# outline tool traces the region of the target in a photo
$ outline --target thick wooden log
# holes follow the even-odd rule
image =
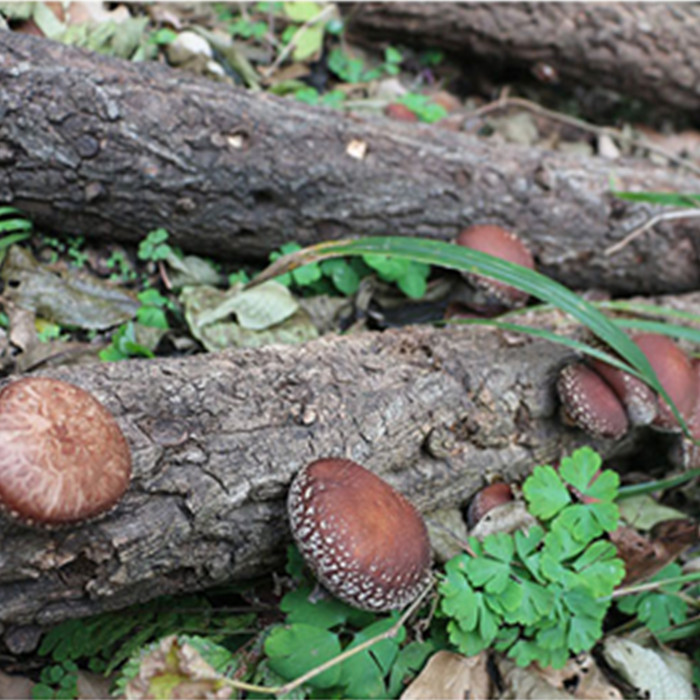
[[[514,146],[500,146],[438,128],[348,116],[268,95],[259,95],[190,77],[156,64],[131,64],[13,32],[0,34],[0,203],[13,204],[30,213],[41,227],[66,233],[136,242],[155,227],[165,226],[175,243],[188,250],[224,257],[261,257],[290,239],[303,244],[356,235],[410,235],[450,240],[466,224],[485,221],[503,224],[521,235],[531,246],[541,270],[573,287],[604,287],[617,294],[689,291],[697,287],[700,271],[696,249],[700,227],[699,220],[666,222],[609,258],[602,251],[647,218],[647,206],[622,202],[609,195],[611,174],[621,189],[700,192],[700,178],[635,160],[615,161]]]
[[[582,444],[593,444],[605,458],[629,452],[650,436],[646,430],[630,433],[622,442],[596,441],[560,422],[554,385],[560,367],[572,359],[571,351],[561,346],[484,327],[459,327],[440,329],[421,327],[340,337],[328,336],[302,346],[278,346],[189,357],[58,368],[40,373],[70,381],[93,393],[117,417],[133,452],[134,477],[127,494],[115,510],[101,520],[63,530],[36,531],[0,518],[0,626],[43,624],[142,602],[160,594],[190,591],[262,574],[280,564],[289,538],[285,509],[286,492],[291,478],[302,465],[321,456],[345,456],[366,465],[404,493],[427,515],[438,509],[463,507],[490,474],[516,480],[527,475],[535,464],[555,460]],[[529,320],[574,335],[581,333],[557,314],[537,314]],[[700,313],[700,294],[684,299],[681,308]]]
[[[350,13],[353,36],[359,40],[398,41],[475,56],[488,61],[490,66],[515,66],[533,69],[542,64],[549,66],[564,84],[572,86],[579,83],[610,88],[622,93],[683,110],[697,110],[700,106],[700,92],[696,77],[700,68],[700,38],[695,30],[700,14],[698,7],[692,4],[664,3],[615,3],[593,4],[567,3],[398,3],[363,3],[342,8]]]

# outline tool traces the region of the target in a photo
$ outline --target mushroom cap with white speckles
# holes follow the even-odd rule
[[[44,377],[26,377],[13,382],[0,391],[0,507],[27,524],[51,527],[79,522],[96,516],[111,508],[121,497],[128,486],[131,474],[131,458],[128,445],[115,419],[99,401],[83,389],[63,381]]]
[[[625,409],[612,388],[593,369],[582,364],[573,364],[564,368],[560,373],[557,383],[557,387],[566,419],[593,436],[618,439],[627,432],[629,423]]]
[[[379,477],[351,460],[329,458],[315,461],[303,468],[296,476],[289,490],[288,507],[292,533],[302,555],[319,580],[331,593],[349,604],[362,609],[380,611],[404,607],[421,592],[429,580],[431,561],[430,543],[423,519],[410,502]]]
[[[654,420],[658,411],[658,401],[656,393],[644,382],[630,374],[599,359],[593,359],[590,366],[609,384],[624,406],[631,424],[637,426],[648,425]]]
[[[533,256],[521,240],[512,233],[499,226],[490,224],[478,224],[465,229],[456,237],[456,243],[474,250],[489,254],[500,259],[531,269],[535,268]],[[494,279],[473,273],[466,273],[466,278],[472,286],[480,290],[491,304],[508,308],[514,308],[525,305],[529,297],[528,293]]]

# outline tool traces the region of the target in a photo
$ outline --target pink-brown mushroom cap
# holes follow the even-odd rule
[[[416,597],[428,583],[431,563],[430,543],[423,519],[410,502],[376,475],[350,460],[329,458],[315,461],[303,468],[294,479],[289,491],[288,508],[292,533],[302,555],[320,582],[334,595],[351,605],[365,610],[382,611],[403,607]]]
[[[51,527],[79,522],[96,516],[110,509],[121,497],[128,486],[131,474],[131,458],[128,445],[116,421],[103,405],[83,389],[63,381],[41,377],[28,377],[13,382],[0,391],[0,507],[27,524]]]
[[[467,511],[467,523],[469,528],[473,528],[489,511],[496,507],[512,501],[514,498],[510,485],[504,482],[496,482],[485,487],[474,495]]]
[[[531,269],[535,267],[533,256],[524,244],[518,237],[499,226],[488,224],[478,224],[465,229],[456,237],[456,243],[474,250],[489,254],[500,259]],[[488,303],[509,308],[523,306],[527,301],[529,297],[528,293],[496,280],[469,272],[466,276],[471,285],[483,292]]]
[[[601,360],[593,359],[590,366],[609,384],[624,406],[631,424],[635,426],[648,425],[656,418],[658,410],[658,399],[656,393],[646,384],[636,377],[613,366]]]
[[[595,371],[583,364],[575,364],[565,367],[560,373],[557,384],[557,388],[562,404],[565,419],[593,436],[618,439],[628,431],[629,423],[625,409],[613,390]]]
[[[668,337],[655,334],[638,334],[632,338],[645,355],[657,375],[659,381],[672,400],[683,417],[687,420],[694,408],[699,395],[697,377],[690,360],[684,352]],[[675,431],[681,429],[667,402],[662,399],[659,403],[658,414],[652,425],[663,430]]]

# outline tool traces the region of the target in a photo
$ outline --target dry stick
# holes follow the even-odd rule
[[[642,225],[636,228],[618,242],[608,247],[604,251],[604,256],[610,256],[619,251],[643,233],[654,226],[658,223],[664,221],[686,218],[694,218],[700,216],[700,209],[689,209],[687,210],[676,210],[669,212],[660,213],[652,217]]]
[[[700,166],[676,155],[652,143],[645,138],[640,136],[632,137],[615,128],[597,126],[571,116],[550,110],[523,98],[510,97],[506,88],[497,100],[467,113],[464,117],[465,120],[482,116],[491,112],[513,106],[519,107],[550,119],[565,124],[599,135],[606,135],[624,142],[631,142],[666,158],[677,165],[700,175]]]
[[[297,30],[283,50],[279,53],[273,64],[262,72],[264,77],[268,79],[274,74],[281,64],[296,47],[299,38],[305,33],[307,29],[323,20],[328,15],[335,10],[335,4],[328,4],[316,15],[307,21]]]
[[[414,602],[409,606],[396,623],[384,632],[375,636],[353,648],[348,650],[310,670],[295,680],[281,686],[271,687],[260,686],[230,679],[223,679],[232,687],[245,691],[275,695],[282,695],[288,693],[329,669],[376,644],[381,641],[394,637],[412,614],[416,611],[422,602],[433,587],[435,581],[431,580]]]

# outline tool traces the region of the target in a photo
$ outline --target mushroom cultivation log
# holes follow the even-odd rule
[[[0,517],[0,620],[7,644],[17,651],[25,638],[17,629],[122,607],[162,594],[189,591],[264,574],[281,565],[290,537],[284,505],[290,482],[301,467],[320,457],[348,457],[383,477],[431,519],[437,510],[461,508],[495,474],[514,481],[526,476],[535,464],[555,460],[583,444],[591,444],[605,457],[623,459],[643,444],[646,454],[674,449],[677,439],[638,428],[619,442],[592,439],[560,422],[555,387],[559,369],[572,359],[572,351],[562,346],[485,327],[456,326],[445,328],[418,327],[338,337],[329,335],[301,346],[272,346],[188,357],[52,368],[38,374],[74,383],[92,394],[114,415],[132,451],[133,479],[123,499],[107,517],[66,529],[34,530]],[[522,320],[574,336],[581,332],[558,314],[528,313]],[[700,293],[675,298],[677,307],[700,314]]]
[[[700,19],[700,9],[694,4],[664,3],[447,3],[398,3],[364,3],[340,6],[349,14],[351,35],[354,41],[391,41],[444,49],[474,59],[488,61],[491,70],[497,66],[531,70],[546,80],[600,86],[674,108],[694,111],[700,108],[700,94],[696,77],[700,69],[700,37],[694,29]]]
[[[0,203],[14,205],[28,212],[40,227],[60,232],[135,242],[157,227],[166,227],[173,242],[187,250],[224,257],[263,257],[287,240],[304,244],[357,235],[406,235],[452,240],[463,226],[477,222],[499,223],[523,237],[542,271],[576,288],[604,287],[615,293],[675,293],[694,290],[700,277],[697,249],[700,220],[677,220],[657,226],[610,258],[603,250],[649,218],[650,206],[616,200],[610,193],[611,176],[620,189],[681,192],[700,192],[700,177],[638,160],[608,160],[518,146],[496,145],[471,136],[431,126],[362,118],[214,83],[153,63],[127,63],[18,33],[0,31]]]

